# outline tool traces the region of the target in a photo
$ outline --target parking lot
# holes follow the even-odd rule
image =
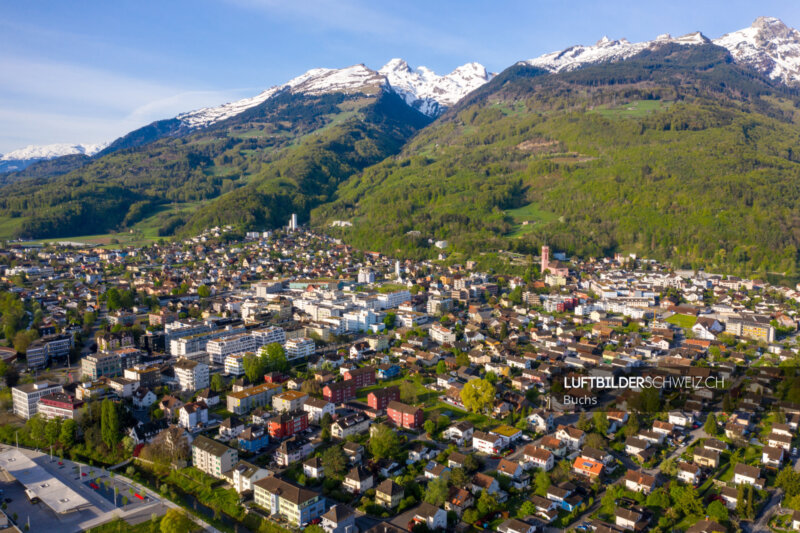
[[[68,460],[61,461],[33,451],[20,449],[49,475],[59,480],[88,501],[90,504],[79,510],[62,514],[56,513],[43,502],[31,503],[25,493],[25,487],[18,481],[4,472],[0,472],[0,490],[4,491],[0,497],[6,506],[6,513],[21,529],[28,523],[32,532],[47,532],[58,533],[79,532],[112,519],[115,514],[121,514],[126,517],[139,515],[148,518],[153,511],[161,515],[165,510],[159,501],[152,500],[145,494],[139,494],[145,499],[139,499],[130,493],[132,487],[119,478],[112,478],[99,468],[82,467],[83,476],[79,475],[78,465]],[[114,487],[117,487],[117,507],[113,505]],[[98,486],[97,490],[93,489],[89,483],[94,483]],[[127,498],[127,504],[122,506],[123,498]],[[1,451],[9,448],[2,446]],[[99,477],[100,483],[95,482]]]

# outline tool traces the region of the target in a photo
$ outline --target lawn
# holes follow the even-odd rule
[[[623,102],[615,105],[609,104],[599,106],[590,112],[596,113],[608,118],[640,118],[669,108],[673,102],[660,100],[635,100],[628,102]]]
[[[669,323],[685,329],[689,329],[694,326],[697,320],[697,317],[692,315],[678,314],[674,314],[665,320]]]
[[[118,517],[106,523],[88,530],[88,533],[149,533],[160,531],[161,517],[158,517],[155,523],[151,520],[147,520],[136,525],[132,525]]]
[[[541,222],[549,222],[557,219],[559,217],[555,214],[541,209],[537,203],[532,203],[522,207],[505,211],[505,214],[513,219],[515,223],[514,230],[507,235],[510,237],[520,237],[532,231],[536,223]]]
[[[219,486],[220,480],[208,475],[193,467],[189,467],[179,470],[172,470],[164,480],[181,489],[185,492],[196,496],[198,500],[205,503],[213,508],[219,509],[234,518],[239,519],[243,517],[244,511],[239,502],[238,494],[232,489],[225,489]]]

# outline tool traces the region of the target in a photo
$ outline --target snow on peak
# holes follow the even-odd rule
[[[561,51],[552,52],[524,62],[532,66],[538,67],[553,72],[570,71],[589,64],[607,61],[619,61],[637,54],[650,46],[651,42],[631,43],[625,39],[612,40],[605,36],[592,46],[576,45]]]
[[[350,67],[339,69],[318,68],[310,70],[290,80],[284,84],[272,87],[255,96],[213,107],[203,108],[178,115],[177,118],[185,125],[190,128],[206,127],[218,122],[237,115],[266,101],[282,91],[287,90],[298,93],[319,94],[329,92],[361,90],[369,85],[384,85],[383,77],[363,65],[355,65]]]
[[[716,45],[726,48],[737,63],[742,63],[752,67],[773,79],[777,79],[785,83],[795,83],[800,82],[800,32],[785,25],[781,20],[771,17],[759,17],[748,27],[725,35],[713,41]]]
[[[625,39],[612,40],[604,35],[594,46],[576,45],[563,50],[543,55],[537,58],[522,62],[552,72],[570,71],[588,64],[610,61],[620,61],[636,55],[646,49],[661,46],[667,43],[674,43],[684,45],[697,45],[712,42],[700,32],[694,32],[678,37],[672,37],[669,33],[662,34],[651,41],[632,43]]]
[[[403,59],[393,59],[377,71],[386,77],[390,87],[410,105],[429,116],[436,116],[442,112],[444,108],[452,106],[467,94],[489,81],[496,75],[492,73],[488,73],[484,66],[474,62],[463,65],[455,69],[451,73],[441,76],[426,67],[422,67],[412,70]]]
[[[67,155],[80,154],[91,156],[105,148],[109,142],[96,144],[77,144],[59,143],[47,145],[30,145],[20,149],[15,150],[3,155],[0,160],[5,161],[19,160],[19,161],[51,159]]]
[[[786,83],[800,83],[800,32],[787,26],[779,19],[772,17],[759,17],[748,27],[725,35],[712,41],[700,32],[694,32],[676,38],[665,32],[651,41],[632,43],[624,39],[612,40],[604,35],[594,46],[577,45],[523,62],[553,72],[574,70],[588,64],[610,61],[620,61],[633,56],[646,49],[668,43],[674,43],[682,45],[700,45],[710,43],[726,48],[736,62],[750,66],[770,77]]]

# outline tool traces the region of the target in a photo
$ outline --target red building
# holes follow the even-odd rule
[[[340,382],[330,383],[323,388],[323,396],[325,400],[335,404],[346,402],[356,397],[356,389],[355,380],[346,380]]]
[[[376,384],[375,367],[368,366],[347,371],[343,374],[344,380],[353,380],[357,389]]]
[[[287,379],[279,372],[270,372],[264,375],[264,381],[270,383],[282,383]]]
[[[395,401],[399,401],[400,397],[399,387],[395,386],[371,391],[366,398],[371,409],[378,411],[385,410],[390,402]]]
[[[393,421],[396,426],[412,429],[417,429],[423,425],[423,411],[419,408],[410,406],[397,401],[390,401],[387,407],[387,416]]]
[[[280,439],[289,437],[308,428],[308,414],[303,411],[288,413],[284,413],[269,420],[268,429],[270,437],[274,439]]]

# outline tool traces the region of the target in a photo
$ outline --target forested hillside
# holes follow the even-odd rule
[[[505,249],[530,253],[543,243],[584,257],[616,251],[635,252],[689,266],[709,266],[733,272],[776,272],[795,277],[800,243],[800,218],[797,207],[800,196],[800,134],[797,92],[732,62],[726,50],[710,44],[690,47],[669,44],[623,62],[595,65],[564,74],[550,74],[522,64],[511,68],[475,92],[413,139],[401,154],[369,168],[340,186],[336,201],[315,210],[312,221],[322,226],[334,219],[352,220],[354,226],[341,232],[356,245],[391,252],[399,248],[416,257],[434,254],[430,240],[448,240],[451,251],[475,255],[483,251]]]
[[[101,156],[84,166],[63,175],[29,176],[4,187],[0,201],[1,226],[15,227],[14,236],[37,238],[101,233],[111,230],[123,230],[148,217],[155,217],[161,235],[170,235],[190,223],[186,229],[223,222],[263,228],[283,223],[288,213],[297,212],[304,219],[311,208],[328,199],[338,182],[400,150],[407,138],[430,121],[406,105],[400,98],[377,87],[367,87],[362,91],[316,95],[283,93],[239,115],[210,127],[180,136],[169,135],[143,145],[147,131],[115,144],[116,151]]]

